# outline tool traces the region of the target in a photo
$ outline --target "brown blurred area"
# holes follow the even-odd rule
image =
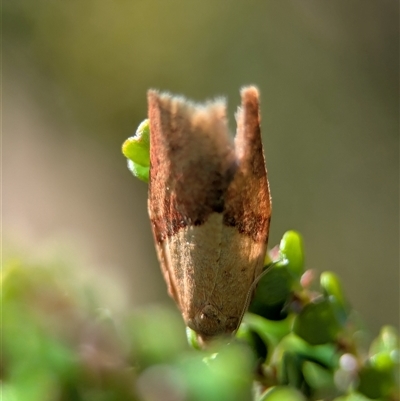
[[[158,302],[169,302],[156,259],[147,213],[147,186],[131,176],[120,147],[146,116],[146,92],[148,88],[163,89],[199,101],[225,95],[229,101],[230,127],[235,130],[233,114],[239,102],[239,87],[256,83],[262,94],[262,129],[273,202],[273,214],[269,246],[276,244],[287,229],[295,229],[302,233],[306,247],[307,267],[338,272],[353,305],[359,310],[374,333],[385,323],[399,325],[399,49],[398,2],[386,0],[336,0],[240,1],[182,0],[161,1],[101,0],[4,0],[3,7],[2,125],[3,203],[2,220],[4,244],[17,242],[35,248],[49,242],[56,244],[71,242],[75,251],[85,253],[98,270],[97,279],[107,282],[108,298],[125,296],[126,307]]]

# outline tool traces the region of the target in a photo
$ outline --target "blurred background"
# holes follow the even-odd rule
[[[104,285],[105,307],[110,300],[126,308],[161,302],[170,303],[157,261],[147,214],[147,185],[133,178],[121,153],[121,146],[147,115],[146,92],[148,88],[163,89],[200,102],[220,95],[228,98],[231,131],[235,130],[234,112],[240,100],[239,88],[247,84],[256,84],[261,92],[262,131],[273,202],[270,246],[277,244],[285,230],[296,229],[304,236],[308,268],[335,271],[341,276],[349,299],[375,334],[383,323],[399,324],[399,69],[398,3],[390,0],[339,0],[328,2],[316,0],[258,1],[172,0],[168,1],[82,0],[3,0],[2,140],[3,170],[3,246],[25,252],[58,247],[83,260],[82,269],[93,269],[98,285]]]

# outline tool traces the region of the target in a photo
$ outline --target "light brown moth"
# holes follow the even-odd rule
[[[175,97],[152,90],[148,91],[148,99],[150,130],[150,172],[148,208],[158,256],[170,296],[175,300],[182,313],[186,325],[196,332],[201,342],[206,342],[219,335],[232,333],[238,328],[252,284],[262,271],[268,236],[271,213],[271,203],[260,130],[259,93],[255,87],[244,87],[241,92],[241,105],[237,113],[237,132],[234,142],[228,132],[225,101],[219,100],[201,105],[194,104],[181,97]]]

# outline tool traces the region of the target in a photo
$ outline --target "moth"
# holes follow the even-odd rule
[[[200,105],[188,101],[182,97],[176,97],[153,90],[148,91],[148,108],[150,128],[150,167],[148,209],[158,257],[169,293],[179,307],[186,325],[196,332],[199,340],[204,343],[217,336],[233,333],[239,326],[252,284],[262,271],[268,238],[271,213],[271,201],[260,130],[259,95],[257,88],[252,86],[241,89],[241,105],[236,113],[237,131],[234,141],[229,134],[226,113],[226,104],[222,99]]]

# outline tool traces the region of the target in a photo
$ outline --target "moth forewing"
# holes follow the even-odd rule
[[[198,106],[181,98],[152,91],[148,92],[150,132],[150,175],[148,207],[158,256],[170,294],[179,306],[186,324],[198,333],[199,337],[205,341],[219,335],[234,332],[239,325],[248,292],[254,280],[261,272],[268,238],[271,204],[261,139],[258,94],[257,88],[249,87],[241,91],[242,103],[237,115],[238,129],[234,144],[229,135],[225,116],[226,106],[220,101]]]

